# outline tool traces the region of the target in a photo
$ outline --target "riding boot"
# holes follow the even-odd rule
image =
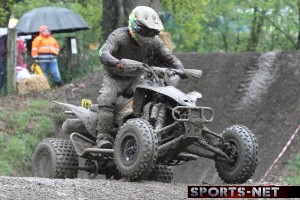
[[[114,115],[112,111],[105,110],[103,109],[99,109],[99,110],[97,113],[97,133],[96,140],[98,149],[99,148],[112,149],[113,147],[111,140],[110,132],[113,126],[113,119]]]

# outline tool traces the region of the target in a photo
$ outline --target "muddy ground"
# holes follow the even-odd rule
[[[268,52],[266,53],[234,53],[226,54],[222,53],[208,54],[182,54],[178,56],[187,67],[203,69],[204,73],[203,78],[198,82],[188,82],[181,87],[186,91],[191,90],[197,90],[201,92],[203,96],[203,105],[212,107],[215,112],[215,121],[208,127],[217,132],[221,132],[224,128],[233,124],[242,124],[250,128],[255,134],[257,138],[260,151],[260,155],[258,167],[253,179],[258,182],[262,177],[286,144],[300,123],[300,52],[280,53],[282,52]],[[217,174],[211,164],[206,167],[197,167],[203,163],[200,158],[197,162],[182,167],[186,172],[179,178],[180,182],[198,182],[202,180],[209,182],[219,182]],[[298,152],[300,141],[300,136],[298,135],[283,156],[275,166],[266,179],[272,181],[277,181],[282,179],[288,173],[288,160],[293,159]],[[194,168],[200,170],[198,175],[191,173]]]
[[[242,124],[250,128],[255,134],[259,143],[260,155],[258,166],[256,172],[253,177],[253,181],[257,184],[283,148],[300,123],[300,52],[268,52],[264,53],[221,53],[205,54],[187,53],[177,54],[186,68],[195,68],[204,70],[203,78],[199,81],[187,80],[182,81],[179,87],[186,92],[195,90],[201,92],[203,96],[201,104],[213,108],[215,113],[215,121],[207,126],[215,132],[220,132],[232,124]],[[214,168],[214,162],[200,157],[197,161],[191,162],[175,168],[175,181],[171,184],[166,184],[151,182],[132,183],[124,181],[112,181],[79,179],[73,180],[57,180],[26,178],[0,177],[0,199],[183,199],[187,197],[187,185],[194,184],[201,184],[205,182],[212,184],[222,184]],[[58,91],[52,91],[46,95],[49,100],[58,100],[79,105],[82,98],[90,98],[95,103],[101,81],[102,73],[94,73],[74,82],[75,86],[84,83],[85,87],[70,88],[68,84]],[[267,177],[268,182],[280,182],[289,174],[288,161],[294,159],[298,152],[300,142],[300,138],[298,134],[283,156],[274,167]],[[63,137],[59,131],[57,137]],[[13,100],[16,97],[9,97]]]
[[[60,179],[25,178],[20,178],[0,177],[0,200],[7,200],[9,199],[14,200],[54,200],[58,199],[71,200],[90,200],[99,199],[103,200],[120,199],[130,199],[134,200],[141,199],[159,199],[164,200],[179,199],[183,199],[187,198],[187,185],[177,183],[171,184],[166,184],[155,182],[141,182],[137,183],[111,180],[110,181],[98,179],[94,180],[84,179],[77,179],[73,180],[69,179],[64,180]]]

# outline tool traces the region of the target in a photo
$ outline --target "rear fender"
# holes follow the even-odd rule
[[[80,106],[77,106],[65,103],[54,101],[52,102],[55,103],[64,107],[68,109],[80,119],[83,123],[90,134],[94,136],[95,134],[96,136],[96,122],[97,116],[96,112],[93,112],[87,109]]]

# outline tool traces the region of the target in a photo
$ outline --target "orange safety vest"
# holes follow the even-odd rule
[[[51,36],[45,37],[44,38],[41,34],[35,38],[32,43],[32,49],[31,54],[33,58],[34,59],[38,59],[40,63],[41,62],[50,62],[57,57],[59,50],[60,50],[59,47],[57,40]]]

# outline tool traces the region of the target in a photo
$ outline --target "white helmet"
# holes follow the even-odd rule
[[[157,12],[152,9],[152,8],[145,6],[137,6],[137,7],[133,9],[129,16],[129,29],[134,39],[135,38],[136,39],[138,43],[143,41],[140,40],[146,40],[155,36],[159,34],[160,31],[164,30],[163,24],[162,23]]]

